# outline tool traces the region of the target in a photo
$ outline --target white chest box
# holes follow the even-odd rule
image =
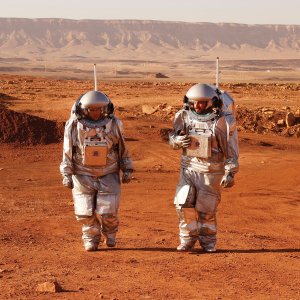
[[[190,157],[207,158],[211,157],[211,133],[207,133],[195,134],[191,133],[190,132],[189,137],[191,141],[191,145],[187,148],[185,150],[185,155]]]

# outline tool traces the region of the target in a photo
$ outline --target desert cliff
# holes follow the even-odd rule
[[[192,59],[211,60],[220,55],[225,59],[285,59],[298,58],[300,49],[300,25],[252,25],[228,23],[196,23],[134,20],[83,20],[0,18],[0,43],[1,57],[14,57],[31,59],[36,58],[46,59],[77,58],[90,58],[143,60],[162,61],[177,61],[181,59]]]

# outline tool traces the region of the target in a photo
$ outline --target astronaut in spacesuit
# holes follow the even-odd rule
[[[215,246],[216,242],[217,226],[216,218],[217,208],[221,198],[222,189],[234,186],[234,178],[239,168],[238,160],[239,152],[237,136],[235,113],[235,103],[228,93],[220,90],[212,85],[200,83],[191,87],[184,98],[184,108],[175,114],[173,129],[169,135],[169,143],[174,150],[182,149],[180,179],[176,189],[174,202],[179,219],[179,235],[181,243],[177,248],[178,251],[188,251],[194,247],[198,239],[201,246],[205,252],[216,252]]]
[[[71,113],[71,117],[66,123],[65,128],[63,150],[63,160],[60,166],[60,170],[63,177],[63,185],[72,189],[76,219],[82,224],[82,237],[85,249],[88,251],[96,251],[102,234],[106,240],[106,245],[113,248],[116,244],[116,234],[118,230],[119,220],[117,215],[120,202],[121,187],[120,178],[120,168],[123,172],[122,179],[122,183],[129,183],[132,177],[134,166],[129,154],[124,138],[122,122],[113,115],[114,108],[112,103],[106,95],[98,91],[90,91],[80,96],[72,108]]]

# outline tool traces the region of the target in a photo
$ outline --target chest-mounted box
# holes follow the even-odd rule
[[[108,149],[107,144],[104,138],[96,137],[87,137],[87,138],[84,142],[84,149],[83,164],[86,166],[105,166],[107,163],[107,155]]]
[[[193,133],[189,133],[189,137],[191,141],[191,143],[189,147],[185,149],[185,155],[190,157],[207,158],[211,157],[211,132],[197,132]]]

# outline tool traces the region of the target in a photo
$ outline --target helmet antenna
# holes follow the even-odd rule
[[[217,57],[216,66],[216,87],[219,88],[219,57]]]
[[[94,75],[95,87],[95,91],[97,91],[97,79],[96,68],[96,64],[94,64]]]

